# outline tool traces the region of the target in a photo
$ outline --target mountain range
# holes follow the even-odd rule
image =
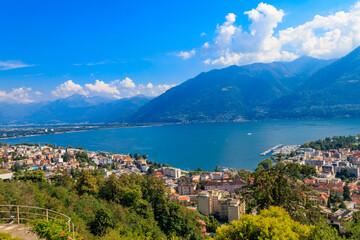
[[[100,97],[89,97],[76,94],[66,98],[61,98],[51,102],[45,102],[25,104],[0,104],[0,124],[6,125],[7,124],[60,124],[65,123],[69,124],[80,123],[122,123],[129,122],[129,118],[135,111],[148,102],[152,98],[140,95],[130,98],[125,98],[116,100]]]
[[[319,70],[333,63],[336,60],[322,60],[309,57],[302,57],[290,62],[259,63],[243,66],[233,66],[200,74],[194,78],[187,81],[169,90],[140,108],[132,118],[133,122],[178,122],[209,121],[238,121],[252,119],[257,117],[257,113],[262,113],[265,117],[269,117],[262,112],[266,105],[284,96],[290,95],[300,87],[311,76]]]
[[[305,56],[289,62],[258,63],[242,66],[232,66],[203,73],[172,88],[156,98],[138,96],[116,100],[98,97],[88,97],[80,95],[75,95],[50,102],[45,102],[25,104],[0,104],[0,124],[34,124],[57,123],[173,123],[258,120],[275,119],[302,119],[360,117],[360,47],[340,59],[324,60]]]

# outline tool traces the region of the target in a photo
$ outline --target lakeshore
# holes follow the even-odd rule
[[[278,144],[297,145],[308,141],[335,135],[354,135],[360,132],[360,121],[357,119],[332,120],[264,121],[255,122],[221,123],[180,124],[146,127],[130,127],[106,129],[67,133],[7,139],[1,141],[11,144],[26,142],[43,144],[48,143],[55,144],[59,146],[81,146],[90,151],[102,150],[107,152],[149,154],[149,160],[158,162],[167,163],[172,166],[187,170],[195,169],[201,167],[205,170],[213,170],[216,165],[253,170],[262,159],[270,157],[270,154],[260,157],[260,153]],[[253,134],[248,135],[249,131]]]

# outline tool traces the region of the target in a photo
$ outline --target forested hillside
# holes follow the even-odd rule
[[[74,172],[73,176],[66,173],[59,174],[53,178],[53,184],[46,183],[40,170],[27,175],[23,175],[18,181],[10,182],[0,182],[0,204],[13,204],[35,206],[51,209],[65,214],[71,217],[75,226],[75,230],[85,240],[98,239],[202,239],[206,237],[200,231],[202,226],[196,219],[202,219],[207,222],[208,218],[189,210],[184,206],[168,200],[166,187],[162,182],[151,176],[123,175],[119,178],[113,175],[106,179],[98,172],[84,171],[78,175]],[[72,181],[76,178],[77,182]]]

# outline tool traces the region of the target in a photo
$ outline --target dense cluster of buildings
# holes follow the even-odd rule
[[[208,216],[213,215],[225,221],[231,221],[239,219],[241,215],[245,213],[245,201],[241,199],[239,193],[247,183],[240,179],[235,179],[231,178],[236,172],[232,169],[222,168],[217,172],[195,172],[189,173],[176,168],[164,167],[155,171],[155,176],[164,181],[168,188],[170,193],[170,199],[174,201],[179,201],[191,206],[197,206],[197,210],[202,214]]]
[[[321,176],[325,178],[333,178],[336,173],[340,172],[345,169],[346,169],[352,174],[356,177],[360,177],[360,150],[352,151],[349,149],[327,150],[317,150],[310,148],[301,148],[297,155],[289,159],[289,161],[303,165],[314,166]]]
[[[317,177],[303,180],[304,184],[313,190],[318,195],[311,196],[311,199],[322,205],[322,213],[327,216],[329,222],[343,226],[344,222],[352,218],[353,212],[360,210],[360,186],[359,182],[360,172],[360,150],[352,151],[349,149],[327,150],[317,150],[310,148],[303,148],[298,151],[297,155],[286,160],[292,162],[302,165],[312,166],[316,169]],[[342,202],[347,208],[340,208],[334,212],[329,208],[330,195],[337,195],[342,198],[346,184],[350,190],[351,200]],[[346,183],[339,177],[346,177],[351,177],[350,183]],[[340,206],[341,202],[335,202],[331,207],[336,207]]]
[[[140,159],[136,160],[129,155],[125,154],[117,154],[105,152],[100,152],[86,151],[82,149],[56,147],[49,145],[45,145],[41,146],[37,145],[15,145],[11,146],[0,146],[0,154],[1,166],[4,174],[0,174],[0,178],[5,179],[9,179],[12,177],[15,166],[19,167],[22,169],[35,170],[39,169],[45,172],[45,177],[51,177],[52,175],[60,170],[66,170],[70,172],[73,169],[79,169],[77,168],[92,170],[99,168],[103,169],[106,175],[115,174],[120,175],[124,173],[130,174],[133,173],[140,174],[146,172],[149,168],[145,159]],[[82,153],[86,153],[86,158],[84,159],[82,154]],[[109,165],[111,170],[106,170]]]

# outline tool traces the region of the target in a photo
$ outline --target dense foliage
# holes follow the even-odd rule
[[[360,212],[356,212],[355,214],[354,212],[354,220],[350,222],[346,223],[346,231],[347,229],[346,235],[348,239],[360,239]]]
[[[357,178],[353,173],[352,175],[348,169],[341,169],[341,171],[336,173],[336,176],[335,177],[339,178],[343,181],[349,183],[350,183],[356,180]]]
[[[217,227],[213,220],[191,211],[181,204],[169,200],[166,187],[163,182],[152,176],[130,175],[125,174],[119,177],[112,175],[105,179],[99,171],[83,171],[75,178],[65,172],[58,174],[52,178],[52,184],[40,181],[29,173],[25,173],[18,179],[24,179],[11,182],[0,182],[0,204],[16,204],[42,207],[61,212],[71,217],[74,223],[76,231],[85,239],[194,239],[202,239],[207,237],[201,233],[201,224],[196,220],[200,219],[213,224]],[[36,224],[38,233],[47,226],[43,221]],[[44,232],[42,236],[47,239],[48,232]],[[57,231],[49,234],[54,235],[62,234]],[[56,224],[49,221],[48,224]]]
[[[268,209],[261,210],[259,214],[255,216],[248,214],[244,215],[238,220],[233,221],[228,225],[224,225],[216,231],[219,240],[231,240],[236,239],[240,240],[255,239],[284,239],[282,240],[291,239],[309,239],[314,228],[292,220],[288,213],[283,209],[279,207],[271,207]]]
[[[65,222],[58,220],[51,220],[47,221],[46,219],[36,219],[31,223],[33,227],[32,229],[34,233],[36,233],[38,236],[47,240],[66,240],[73,235],[70,231],[67,231],[68,227]],[[76,239],[80,240],[84,239],[82,237],[77,234],[76,235]]]
[[[318,150],[327,150],[343,148],[348,148],[352,150],[359,150],[360,148],[358,138],[354,136],[335,136],[331,138],[329,137],[325,137],[327,138],[308,142],[302,145],[301,144],[301,148],[312,148]]]
[[[308,175],[313,173],[311,168],[302,169],[300,165],[292,163],[287,163],[282,160],[282,156],[278,154],[277,158],[272,158],[273,164],[267,169],[261,167],[256,171],[252,173],[241,171],[240,175],[243,179],[248,180],[250,184],[246,186],[247,191],[241,192],[247,204],[247,212],[252,213],[261,212],[274,206],[280,207],[286,211],[293,221],[310,226],[314,226],[310,238],[287,238],[290,239],[340,239],[338,233],[327,224],[323,216],[319,212],[318,204],[310,200],[310,196],[316,194],[299,180]],[[251,239],[258,239],[256,238],[248,238]],[[273,238],[276,239],[283,239],[281,238]]]

